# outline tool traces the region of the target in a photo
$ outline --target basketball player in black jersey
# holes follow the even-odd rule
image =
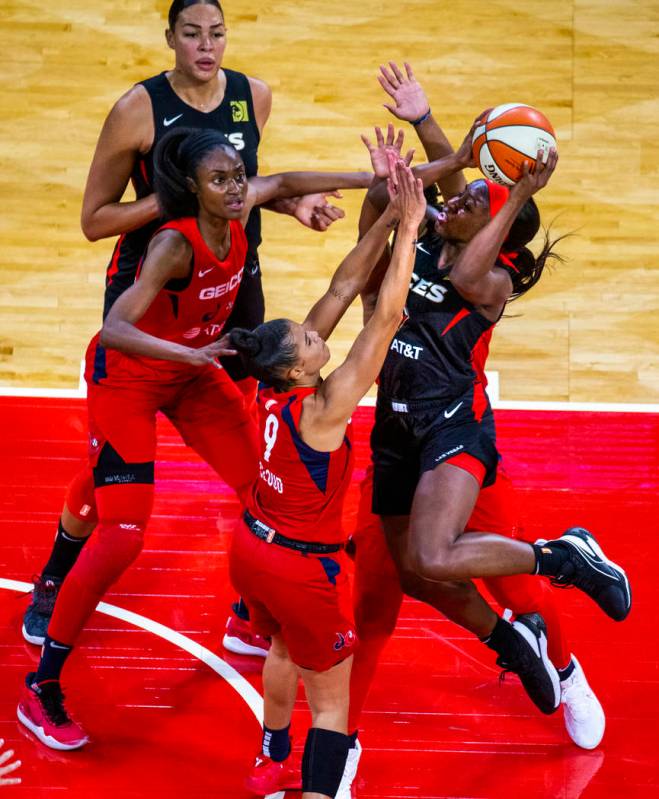
[[[119,235],[107,272],[103,317],[107,315],[115,300],[134,282],[137,266],[152,235],[159,226],[159,210],[153,190],[153,152],[162,135],[177,127],[212,128],[225,133],[244,161],[248,178],[258,173],[257,148],[271,109],[271,90],[263,81],[221,67],[227,40],[224,16],[218,0],[174,0],[168,12],[167,44],[175,52],[175,68],[136,84],[117,101],[104,123],[89,172],[83,200],[81,220],[83,232],[91,241]],[[32,600],[24,620],[23,634],[30,643],[42,644],[58,588],[96,524],[92,504],[93,486],[73,486],[65,502],[53,551],[36,584]],[[264,321],[264,303],[258,254],[261,238],[259,209],[252,212],[247,226],[248,254],[239,292],[226,330],[236,326],[251,328]],[[293,215],[305,225],[323,231],[344,212],[328,204],[324,194],[277,202],[273,208]],[[225,359],[222,364],[245,393],[255,393],[255,382],[244,373],[238,359]],[[129,181],[137,194],[135,201],[121,202]],[[249,628],[234,617],[239,634],[249,639]]]

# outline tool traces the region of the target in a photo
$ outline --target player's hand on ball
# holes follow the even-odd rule
[[[513,189],[523,194],[531,196],[546,186],[557,165],[558,159],[558,153],[555,148],[551,148],[545,159],[545,153],[542,149],[538,151],[535,163],[532,170],[527,160],[523,165],[522,170],[522,176]]]
[[[409,63],[404,63],[406,75],[404,75],[398,66],[393,62],[389,62],[389,68],[380,65],[380,73],[377,77],[381,86],[394,102],[393,104],[384,103],[384,107],[399,119],[410,122],[422,118],[429,110],[429,104],[426,94],[416,79]]]
[[[462,168],[474,168],[478,166],[473,151],[473,141],[474,133],[481,121],[492,109],[490,108],[478,115],[473,122],[468,132],[460,146],[456,152],[456,157]]]
[[[362,135],[361,138],[368,150],[375,175],[379,178],[385,178],[389,177],[389,153],[397,158],[402,158],[401,151],[404,140],[404,132],[400,129],[396,135],[393,124],[388,124],[387,129],[386,141],[381,128],[375,127],[376,144],[374,145],[366,136]],[[414,150],[409,150],[404,159],[407,164],[411,163],[414,154]]]

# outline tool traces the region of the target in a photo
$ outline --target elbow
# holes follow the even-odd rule
[[[102,347],[107,348],[117,348],[117,337],[114,323],[106,321],[103,325],[99,334],[99,342]]]
[[[86,239],[91,242],[97,241],[103,237],[102,232],[98,229],[98,225],[94,222],[94,216],[84,213],[81,216],[81,229]]]

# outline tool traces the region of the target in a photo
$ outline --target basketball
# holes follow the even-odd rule
[[[472,138],[473,155],[479,168],[486,177],[500,184],[510,186],[517,182],[523,174],[523,165],[525,161],[532,167],[535,163],[538,151],[543,150],[543,161],[546,161],[550,148],[556,148],[556,140],[554,130],[548,119],[538,110],[528,105],[517,103],[510,103],[498,106],[489,112],[477,125]]]

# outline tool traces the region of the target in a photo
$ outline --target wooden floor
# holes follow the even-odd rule
[[[268,80],[274,91],[274,107],[262,148],[262,172],[294,168],[366,168],[367,162],[358,134],[388,120],[375,76],[378,64],[387,59],[410,60],[429,91],[435,113],[457,144],[477,111],[502,102],[521,101],[540,106],[557,128],[561,160],[558,173],[540,200],[545,222],[556,218],[555,232],[578,231],[561,249],[569,260],[510,311],[497,333],[490,366],[500,372],[502,399],[655,402],[659,401],[659,247],[659,152],[655,126],[659,125],[659,5],[651,0],[453,1],[327,3],[320,0],[244,0],[225,3],[230,42],[225,64]],[[4,0],[0,17],[2,87],[0,91],[0,386],[74,387],[86,342],[99,325],[104,268],[113,242],[86,243],[79,229],[78,218],[85,177],[100,125],[112,102],[134,82],[171,66],[162,31],[168,2],[161,0],[58,0]],[[300,318],[354,238],[359,198],[356,193],[344,202],[349,217],[324,236],[305,231],[289,219],[267,215],[262,256],[270,314]],[[356,308],[335,337],[335,358],[341,357],[360,324]]]

